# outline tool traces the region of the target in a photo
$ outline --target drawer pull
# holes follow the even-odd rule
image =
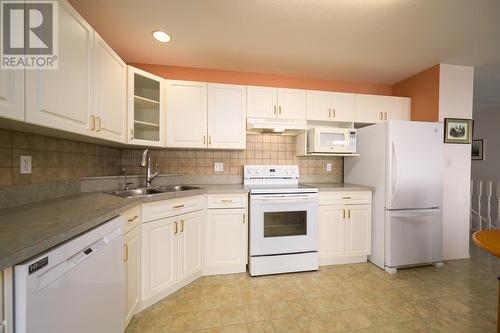
[[[136,215],[128,219],[128,222],[132,222],[136,220],[138,217],[138,215]]]
[[[233,201],[234,200],[224,199],[223,198],[222,203],[232,203]]]
[[[184,204],[179,205],[173,206],[174,209],[180,208],[184,207]]]
[[[342,199],[346,200],[351,199],[353,198],[349,196],[350,197],[342,197]]]

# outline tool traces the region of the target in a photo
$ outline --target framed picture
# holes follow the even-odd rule
[[[445,123],[444,138],[444,143],[470,144],[472,135],[472,119],[444,118]]]
[[[485,159],[484,152],[484,140],[482,139],[478,139],[476,140],[472,140],[471,155],[471,159],[474,160],[483,160]]]

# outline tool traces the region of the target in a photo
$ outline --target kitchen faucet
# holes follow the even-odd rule
[[[158,163],[156,163],[156,169],[154,174],[151,173],[151,163],[149,149],[145,149],[143,153],[142,158],[140,165],[142,167],[146,167],[146,187],[150,187],[151,183],[158,175]]]

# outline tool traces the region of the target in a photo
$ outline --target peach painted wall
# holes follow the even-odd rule
[[[411,120],[420,121],[439,121],[439,92],[440,70],[440,66],[439,64],[414,75],[400,82],[393,85],[393,92],[395,96],[411,97]]]
[[[131,63],[130,65],[141,69],[164,78],[181,80],[202,81],[207,82],[265,86],[331,91],[385,95],[392,95],[393,90],[391,85],[334,80],[327,80],[305,77],[295,77],[282,75],[244,72],[197,68],[166,65],[143,64]]]

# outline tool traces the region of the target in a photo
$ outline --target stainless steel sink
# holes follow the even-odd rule
[[[168,186],[155,187],[147,188],[140,188],[124,190],[120,190],[105,192],[114,195],[126,198],[138,197],[145,196],[149,196],[159,194],[175,192],[183,191],[194,190],[200,189],[200,187],[180,185],[170,185]]]

